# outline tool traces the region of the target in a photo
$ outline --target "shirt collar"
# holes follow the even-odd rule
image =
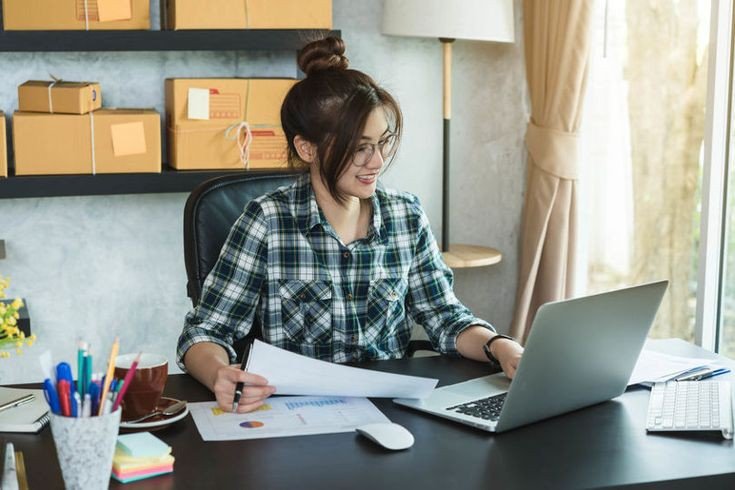
[[[305,235],[312,230],[315,226],[320,225],[327,226],[326,220],[319,209],[311,182],[311,177],[308,171],[298,177],[294,185],[294,200],[292,204],[292,211],[301,232]],[[382,215],[379,195],[383,190],[383,184],[379,182],[377,191],[370,197],[370,201],[372,208],[372,220],[371,227],[368,231],[368,240],[375,238],[380,239],[386,236]]]

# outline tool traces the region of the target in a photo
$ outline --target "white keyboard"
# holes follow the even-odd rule
[[[724,438],[731,439],[733,434],[731,383],[727,381],[671,381],[664,383],[655,383],[652,388],[648,407],[646,428],[648,432],[659,431],[721,431]]]

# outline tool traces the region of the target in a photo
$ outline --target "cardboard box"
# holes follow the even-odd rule
[[[15,156],[15,175],[131,173],[161,173],[160,115],[155,110],[139,109],[101,109],[84,115],[49,114],[29,112],[16,112],[13,117],[13,136]]]
[[[2,0],[4,30],[131,30],[150,29],[150,0]]]
[[[165,4],[162,15],[162,28],[176,30],[199,29],[332,29],[332,0],[206,0],[163,0]]]
[[[0,177],[8,177],[7,151],[6,136],[6,125],[5,116],[4,112],[0,111]]]
[[[101,88],[97,82],[35,81],[28,81],[18,86],[19,111],[28,112],[62,113],[71,114],[85,114],[100,108],[102,104]]]
[[[283,168],[287,166],[285,137],[280,122],[280,109],[286,94],[296,81],[292,79],[167,79],[165,83],[169,166],[179,170],[204,169]],[[247,123],[252,135],[246,160],[240,149],[245,137],[242,122]]]

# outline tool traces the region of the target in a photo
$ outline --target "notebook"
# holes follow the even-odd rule
[[[28,394],[34,394],[34,399],[30,402],[20,406],[0,411],[0,432],[18,432],[35,433],[40,431],[49,422],[48,405],[44,397],[43,390],[22,389],[14,388],[0,387],[0,406],[6,403],[20,398]]]
[[[426,399],[394,399],[395,403],[492,432],[502,432],[614,398],[624,392],[669,281],[660,281],[589,296],[549,303],[540,307],[535,317],[522,359],[512,383],[501,373],[435,389]]]

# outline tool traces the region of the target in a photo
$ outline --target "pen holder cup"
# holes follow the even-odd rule
[[[50,425],[66,490],[82,489],[86,490],[105,489],[109,488],[113,457],[119,429],[121,409],[114,412],[100,416],[76,418],[50,414]]]

